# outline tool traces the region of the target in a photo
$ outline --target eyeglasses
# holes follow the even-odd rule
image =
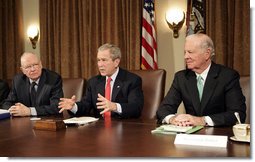
[[[31,68],[38,69],[39,68],[39,64],[37,63],[38,64],[33,64],[28,66],[22,67],[23,69],[27,71],[31,71],[33,69]]]

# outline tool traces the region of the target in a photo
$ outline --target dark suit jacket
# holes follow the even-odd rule
[[[1,107],[4,100],[5,99],[6,99],[8,95],[10,90],[9,87],[8,83],[7,83],[4,81],[0,79],[0,105]]]
[[[59,114],[58,103],[60,98],[63,97],[62,83],[62,79],[60,75],[52,71],[44,69],[42,69],[42,74],[38,85],[37,94],[36,106],[35,108],[37,112],[37,115],[50,115]],[[14,78],[12,84],[11,92],[9,94],[3,105],[3,109],[8,109],[13,105],[18,102],[19,102],[29,107],[31,106],[30,99],[30,86],[29,79],[23,74],[17,74]]]
[[[112,117],[121,118],[136,118],[140,117],[142,110],[144,102],[144,98],[142,90],[142,81],[140,77],[123,69],[119,68],[119,72],[114,83],[112,94],[112,101],[120,104],[122,108],[122,115],[111,111]],[[78,110],[75,116],[82,116],[86,115],[98,117],[101,117],[100,112],[96,105],[99,92],[103,97],[105,93],[105,85],[106,77],[99,75],[89,79],[87,85],[86,90],[86,94],[80,102],[77,102]]]
[[[240,77],[238,73],[234,70],[212,62],[211,66],[206,79],[204,86],[202,99],[200,104],[198,92],[196,84],[196,75],[193,71],[189,70],[183,70],[176,73],[171,87],[168,93],[165,97],[160,106],[157,112],[158,123],[162,121],[167,115],[176,113],[178,108],[179,104],[183,101],[185,107],[186,113],[196,116],[209,116],[213,121],[216,126],[228,125],[232,125],[236,123],[237,119],[235,117],[234,112],[238,112],[240,116],[242,122],[244,122],[246,117],[246,109],[245,98],[242,92],[239,81]]]

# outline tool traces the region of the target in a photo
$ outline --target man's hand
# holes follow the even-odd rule
[[[205,126],[206,124],[204,118],[205,117],[201,117],[193,116],[189,114],[177,114],[179,115],[175,115],[175,116],[170,118],[169,120],[170,124],[172,124],[180,126],[196,126],[200,125]]]
[[[16,104],[10,107],[9,111],[12,116],[29,116],[31,115],[31,111],[30,108],[29,108],[21,103],[16,103]]]
[[[108,100],[104,97],[102,95],[98,94],[98,99],[97,97],[98,102],[96,104],[98,109],[105,109],[99,113],[102,114],[108,111],[116,111],[117,109],[117,104]]]
[[[61,113],[65,110],[71,110],[73,107],[76,101],[76,96],[74,95],[70,98],[72,99],[66,98],[60,98],[60,100],[58,108],[60,109],[59,113]]]

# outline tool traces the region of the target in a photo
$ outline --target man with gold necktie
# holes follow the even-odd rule
[[[142,110],[144,102],[144,98],[142,88],[142,81],[140,77],[119,67],[119,65],[121,58],[121,51],[117,46],[107,43],[98,48],[97,59],[97,63],[100,74],[89,79],[86,86],[86,92],[84,96],[81,101],[77,102],[74,95],[71,99],[65,98],[61,98],[59,104],[60,113],[61,112],[66,109],[71,115],[76,116],[84,116],[105,117],[107,116],[113,118],[136,118],[140,117]]]
[[[237,71],[219,64],[214,63],[211,59],[214,54],[214,44],[210,37],[204,34],[194,34],[186,37],[184,49],[184,56],[187,69],[180,71],[176,73],[170,89],[161,104],[157,112],[158,122],[183,126],[203,125],[212,126],[220,126],[233,125],[238,121],[233,113],[238,112],[243,123],[246,117],[246,109],[245,98],[242,92],[239,81],[240,77]],[[178,107],[182,101],[185,108],[186,114],[180,114],[176,115]]]

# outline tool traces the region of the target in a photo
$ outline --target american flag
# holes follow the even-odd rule
[[[156,35],[154,21],[155,21],[154,8],[154,0],[144,0],[143,12],[142,27],[142,48],[141,46],[142,52],[141,50],[142,55],[142,59],[141,68],[144,69],[158,69],[157,60],[157,50]]]

